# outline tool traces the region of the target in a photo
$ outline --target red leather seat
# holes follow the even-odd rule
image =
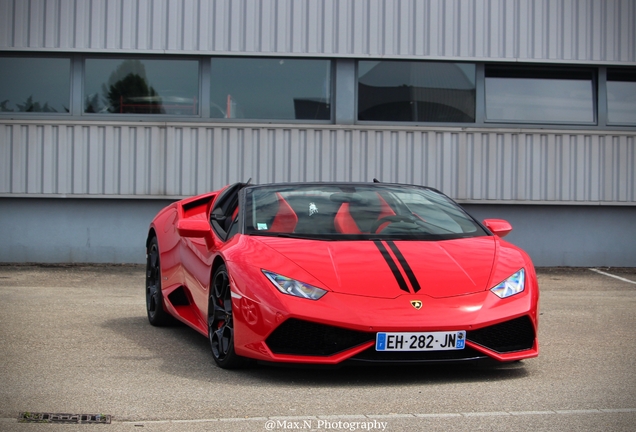
[[[272,232],[293,233],[298,222],[298,217],[292,208],[282,196],[277,192],[277,196],[279,207],[269,230]]]
[[[395,215],[395,213],[384,199],[377,193],[377,201],[367,204],[343,203],[336,214],[334,221],[334,225],[338,233],[345,234],[355,234],[370,233],[371,228],[378,220],[388,216]],[[379,226],[378,233],[384,226]]]

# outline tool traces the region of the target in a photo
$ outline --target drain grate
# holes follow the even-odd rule
[[[102,414],[78,414],[56,413],[21,412],[18,418],[18,422],[39,423],[60,423],[83,424],[111,424],[111,416]]]

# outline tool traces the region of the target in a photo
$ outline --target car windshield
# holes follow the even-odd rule
[[[374,183],[370,184],[299,184],[252,186],[245,188],[245,221],[244,232],[249,235],[292,237],[327,240],[377,239],[382,238],[406,240],[417,239],[436,240],[483,236],[488,234],[454,202],[441,193],[427,188],[415,186]]]

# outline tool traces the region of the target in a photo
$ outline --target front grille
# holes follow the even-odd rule
[[[278,354],[317,356],[329,356],[349,349],[364,343],[375,340],[375,333],[362,332],[291,318],[284,322],[267,338],[266,343],[273,353]],[[500,353],[504,353],[531,349],[534,343],[535,333],[532,322],[528,316],[524,316],[515,319],[480,329],[467,332],[467,340]],[[484,357],[481,353],[468,347],[462,350],[407,352],[376,352],[374,346],[354,356],[351,360],[378,362],[426,362],[464,360]]]
[[[349,349],[366,342],[374,340],[376,334],[356,331],[291,318],[283,323],[267,338],[266,342],[271,351],[276,354],[304,355],[313,356],[329,356]]]
[[[467,339],[472,342],[500,353],[512,352],[530,349],[534,346],[535,332],[531,319],[527,316],[523,316],[515,319],[480,329],[467,332]]]
[[[475,360],[481,358],[486,358],[487,356],[469,347],[459,350],[431,351],[401,352],[403,351],[376,351],[374,345],[368,349],[352,357],[350,360],[354,361],[371,362],[395,362],[414,363],[455,361],[470,360]]]

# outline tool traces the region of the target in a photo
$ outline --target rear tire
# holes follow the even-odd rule
[[[163,297],[161,291],[161,278],[160,259],[157,238],[153,237],[150,241],[147,251],[146,280],[146,304],[149,323],[154,326],[164,326],[174,323],[173,319],[164,309]]]
[[[232,308],[231,289],[229,281],[229,276],[225,265],[221,265],[214,273],[210,286],[210,291],[208,307],[208,333],[213,359],[219,367],[226,369],[235,369],[245,367],[251,363],[249,359],[240,356],[235,353],[234,346],[234,328]]]

